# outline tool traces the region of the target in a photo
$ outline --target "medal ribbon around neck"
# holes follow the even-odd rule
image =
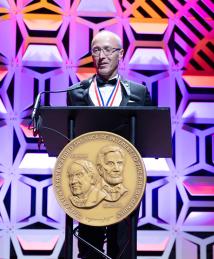
[[[111,107],[112,106],[119,88],[120,84],[120,80],[119,75],[117,81],[117,82],[115,86],[114,86],[112,91],[106,103],[107,104],[105,104],[100,90],[98,86],[97,85],[96,78],[94,78],[94,84],[95,92],[99,107],[100,106],[107,106]]]

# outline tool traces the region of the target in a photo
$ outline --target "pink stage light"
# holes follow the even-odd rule
[[[33,133],[33,131],[27,127],[29,126],[27,125],[23,122],[20,124],[20,126],[23,132],[27,138],[34,138]],[[38,138],[37,136],[36,138]]]
[[[214,148],[212,150],[212,161],[214,164]],[[214,134],[212,136],[212,147],[214,147]]]
[[[8,69],[4,68],[0,68],[0,81],[2,81],[2,80],[6,75],[8,73]]]
[[[169,234],[165,232],[160,233],[156,234],[158,233],[151,234],[151,232],[147,231],[143,231],[144,235],[138,235],[137,239],[138,241],[137,246],[137,250],[140,251],[164,251],[166,248],[168,244],[170,239]]]
[[[27,234],[17,236],[19,242],[23,250],[31,250],[36,251],[34,250],[48,251],[53,250],[59,238],[59,235],[52,236],[48,235],[44,235],[44,233],[40,234],[42,235],[34,234],[36,235],[25,235]]]
[[[0,177],[0,189],[3,185],[4,183],[4,178]]]
[[[191,195],[196,196],[214,196],[214,178],[212,177],[204,177],[190,176],[192,177],[187,177],[183,182],[183,183],[185,187]]]
[[[184,223],[184,226],[213,226],[214,222],[214,212],[191,212],[187,218]]]

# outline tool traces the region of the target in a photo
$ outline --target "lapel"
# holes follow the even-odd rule
[[[83,96],[83,100],[84,99],[88,107],[89,106],[95,106],[90,97],[89,92],[89,88],[87,88],[87,90],[86,88]]]
[[[126,106],[129,100],[130,96],[130,84],[126,79],[125,81],[122,77],[121,79],[121,83],[122,93],[122,100],[120,104],[120,106]]]
[[[89,89],[93,80],[95,76],[94,74],[92,77],[87,80],[84,80],[88,82],[86,84],[82,84],[83,90],[84,88],[83,95],[83,99],[85,102],[87,106],[94,106],[94,104],[91,99],[89,93]]]

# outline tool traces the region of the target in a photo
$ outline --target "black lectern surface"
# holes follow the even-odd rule
[[[132,143],[138,150],[142,157],[153,157],[157,158],[162,157],[171,157],[171,133],[170,112],[169,108],[145,107],[89,107],[85,106],[63,107],[47,107],[43,106],[39,108],[40,121],[39,119],[40,129],[40,133],[44,140],[49,156],[57,156],[70,140],[84,133],[95,131],[109,131],[121,135]],[[66,215],[65,259],[72,258],[72,238],[73,228],[72,219]],[[131,259],[136,258],[136,245],[137,233],[135,229],[137,218],[137,214],[135,211],[130,217],[131,227],[131,236],[129,241],[132,245]],[[103,256],[106,258],[111,258],[106,255]]]
[[[109,131],[121,135],[130,141],[133,127],[133,122],[135,123],[134,128],[135,146],[143,158],[144,157],[153,157],[157,158],[164,157],[171,157],[172,152],[171,145],[171,133],[170,112],[169,108],[147,107],[89,107],[83,106],[61,107],[40,106],[39,113],[42,119],[42,123],[40,130],[44,140],[49,156],[58,156],[58,155],[62,149],[72,138],[91,131]]]

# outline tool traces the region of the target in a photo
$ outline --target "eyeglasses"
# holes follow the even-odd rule
[[[105,56],[109,56],[111,55],[116,51],[120,50],[121,48],[106,47],[102,48],[98,47],[94,47],[93,49],[92,47],[91,53],[92,51],[92,55],[96,57],[100,55],[101,51],[102,50]]]

